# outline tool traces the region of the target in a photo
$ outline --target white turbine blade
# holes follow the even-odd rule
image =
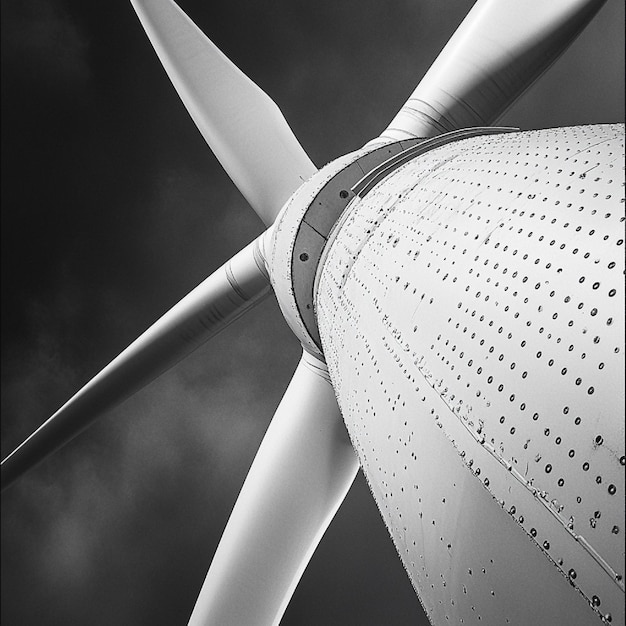
[[[220,162],[235,184],[266,225],[271,224],[282,206],[292,193],[317,170],[299,143],[274,101],[234,65],[171,0],[131,0],[145,30],[172,82],[198,128]]]
[[[174,365],[256,304],[271,291],[259,247],[261,236],[245,248],[194,289],[147,330],[98,374],[7,457],[1,463],[2,490],[55,450],[69,441],[105,411],[120,403]]]
[[[396,140],[414,136],[427,137],[461,128],[491,125],[559,57],[591,20],[606,0],[479,0],[474,6],[400,111],[382,134],[380,138]]]
[[[214,625],[261,626],[278,623],[307,564],[353,481],[358,468],[357,458],[349,440],[324,363],[305,353],[270,425],[241,491],[213,560],[190,620],[191,625]]]

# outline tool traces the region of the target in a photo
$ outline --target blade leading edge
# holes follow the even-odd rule
[[[269,427],[249,472],[229,520],[200,593],[189,623],[193,626],[214,624],[261,625],[278,623],[308,562],[356,476],[358,462],[343,422],[325,364],[305,352]]]
[[[275,102],[231,62],[202,32],[172,0],[130,0],[154,48],[179,95],[204,138],[232,180],[265,224],[269,226],[292,193],[317,170],[294,135]]]
[[[553,64],[594,17],[606,0],[479,0],[474,6],[437,58],[403,107],[381,135],[381,139],[401,140],[411,137],[427,137],[462,128],[492,124]]]
[[[200,284],[164,315],[109,364],[9,455],[1,463],[1,489],[5,489],[24,473],[78,434],[105,411],[119,404],[174,365],[259,302],[270,293],[270,286],[261,251],[261,235]]]

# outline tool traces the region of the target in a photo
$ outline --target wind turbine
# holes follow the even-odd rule
[[[226,150],[223,149],[224,143],[219,135],[228,125],[226,120],[222,119],[213,127],[205,131],[209,138],[209,143],[214,142],[217,146],[216,151],[222,158],[227,170],[231,169],[233,178],[238,181],[243,192],[251,201],[252,205],[257,207],[261,216],[268,223],[276,216],[272,212],[272,207],[283,202],[286,198],[283,186],[295,185],[295,181],[299,182],[298,178],[306,178],[314,172],[308,161],[295,141],[286,129],[273,106],[252,86],[249,94],[244,90],[251,85],[243,78],[244,82],[241,94],[237,90],[239,83],[235,82],[235,87],[228,87],[226,93],[230,96],[236,94],[234,100],[227,103],[229,107],[235,107],[243,102],[244,106],[256,97],[260,97],[259,105],[254,107],[255,113],[266,108],[274,121],[265,125],[257,125],[253,124],[247,128],[242,137],[242,144],[239,151],[234,150],[234,158],[229,145]],[[220,316],[223,312],[222,301],[227,308],[229,313],[235,314],[242,310],[240,306],[250,294],[254,296],[261,293],[264,288],[264,282],[263,278],[264,270],[260,258],[267,258],[266,246],[267,239],[259,241],[232,264],[226,267],[221,277],[217,277],[202,288],[208,293],[207,300],[212,306],[215,302],[215,293],[221,289],[226,295],[219,302]],[[278,137],[282,138],[289,147],[292,155],[277,168],[276,164],[266,158],[259,158],[254,149],[254,141],[251,147],[248,143],[251,135],[260,128],[264,130],[273,123],[274,132],[260,139],[261,145],[272,142]],[[143,18],[145,23],[148,23],[147,29],[152,38],[158,41],[161,34],[166,38],[166,42],[162,44],[156,43],[157,50],[161,48],[167,51],[171,46],[177,44],[176,40],[171,43],[167,43],[167,36],[170,32],[169,26],[176,21],[180,15],[172,5],[165,4],[161,6],[164,11],[171,11],[171,13],[154,16],[146,14]],[[351,449],[347,448],[345,460],[340,463],[347,475],[343,481],[339,481],[339,493],[332,494],[331,501],[322,507],[324,521],[318,524],[322,528],[327,520],[328,515],[332,514],[337,503],[337,499],[341,497],[356,469],[356,465],[346,460],[351,458]],[[493,107],[493,110],[488,111],[479,120],[471,119],[469,124],[461,123],[460,126],[474,125],[478,122],[489,123],[493,117],[500,113],[503,107],[492,95],[482,102],[482,106]],[[519,82],[514,82],[508,95],[511,98],[524,88],[531,79],[536,76],[537,60],[531,56],[529,66],[533,71],[528,74]],[[166,344],[163,353],[169,362],[182,354],[176,351],[180,349],[184,351],[187,348],[179,348],[184,343],[179,338],[170,343]],[[152,351],[147,358],[139,361],[140,370],[136,375],[136,381],[144,382],[144,368],[147,364],[151,370],[148,375],[158,373],[151,369],[156,359]],[[548,41],[555,42],[555,53],[560,51],[564,43],[568,41],[579,26],[575,26],[572,30],[566,30],[566,35],[562,38],[554,38],[548,37]],[[131,377],[125,374],[122,378],[122,382],[115,380],[111,384],[116,395],[119,387],[133,382]],[[101,407],[100,402],[104,405],[111,399],[110,391],[106,390],[96,403],[98,411]],[[197,318],[197,313],[186,302],[182,308],[185,315],[190,315],[192,321]],[[433,134],[440,131],[441,127],[436,128],[430,127],[423,131],[418,132],[408,131],[418,136]],[[263,593],[264,598],[270,601],[272,608],[267,610],[276,611],[276,595]],[[444,116],[453,117],[454,107],[444,103]],[[440,88],[441,81],[434,81],[434,86],[429,86],[428,79],[423,85],[427,87],[426,91]],[[257,175],[261,170],[264,174],[255,180],[250,181],[247,176],[251,170]],[[228,570],[233,567],[232,555],[225,559],[224,567]],[[152,334],[146,344],[149,350],[153,350],[156,343]],[[281,149],[275,148],[268,153],[280,160]],[[192,327],[189,334],[186,327],[182,338],[186,341],[189,335],[198,335]],[[312,377],[316,382],[321,385],[320,389],[328,391],[329,387],[323,383],[318,378]],[[532,27],[528,32],[523,32],[523,37],[533,37],[536,29]],[[333,450],[326,444],[320,442],[320,447],[317,451],[318,455],[322,450]],[[207,317],[202,318],[203,323],[206,319],[214,320],[216,317],[211,308]],[[300,377],[311,377],[303,366],[298,375]],[[548,63],[552,58],[546,55],[542,48],[540,57]],[[181,17],[180,29],[183,30],[190,24]],[[188,105],[198,115],[197,110],[203,107],[193,103]],[[243,127],[238,124],[230,130],[236,135]],[[267,465],[271,471],[275,456],[271,454]],[[531,39],[531,43],[527,48],[532,52],[536,47],[537,42]],[[278,180],[272,180],[271,174],[277,171],[281,174]],[[166,341],[170,342],[169,326],[163,336]],[[261,507],[267,506],[267,497],[261,496]],[[481,20],[488,19],[483,17],[475,18],[479,26],[486,24]],[[302,566],[299,555],[298,561],[294,566],[298,572]],[[188,56],[185,50],[184,58],[196,57],[195,50]],[[181,73],[177,68],[172,68],[173,75],[177,76]],[[49,440],[42,445],[47,452],[50,446]],[[318,368],[322,366],[315,360],[309,360],[309,364],[313,363]],[[301,401],[305,394],[305,390],[296,395]],[[283,443],[286,435],[280,434],[277,439]],[[331,456],[344,459],[343,454],[339,453],[338,457],[333,451]],[[452,46],[452,54],[459,55],[458,49]],[[236,551],[241,544],[239,540],[234,541]],[[183,94],[189,94],[190,89],[182,87]],[[288,454],[293,454],[295,447],[290,445]],[[274,192],[281,196],[277,201],[272,195]],[[252,489],[253,497],[262,492]],[[523,54],[519,57],[523,61],[529,58]],[[219,114],[223,103],[220,102],[217,108]],[[470,85],[469,92],[476,87],[475,83]],[[312,476],[309,466],[306,470],[308,476]],[[225,598],[224,594],[220,591],[218,595],[221,599]],[[305,508],[297,507],[300,513],[304,512]],[[249,158],[254,162],[254,166],[250,167]],[[258,607],[254,607],[255,615],[258,615]],[[221,57],[215,52],[215,57],[220,61]],[[214,70],[221,76],[221,69]],[[483,91],[477,89],[476,93],[480,95]],[[298,400],[294,399],[289,401],[297,404]],[[281,600],[279,608],[283,608],[284,604]],[[67,408],[64,414],[71,415]],[[332,400],[332,394],[328,396],[330,403]],[[83,414],[80,410],[78,416],[82,418]],[[326,477],[322,476],[321,480],[325,483]],[[430,107],[427,112],[432,118]],[[305,514],[304,518],[308,520],[310,516]],[[183,44],[188,42],[183,36]],[[225,580],[221,574],[218,579]],[[420,95],[418,99],[422,100],[424,96]],[[269,174],[263,168],[269,168]],[[186,96],[193,101],[193,96]],[[52,423],[59,423],[58,418]],[[35,457],[39,454],[35,449]],[[205,304],[201,302],[200,309]],[[571,22],[567,24],[571,29]],[[154,10],[154,5],[149,6]],[[446,129],[451,129],[450,124]],[[507,100],[504,104],[510,104]],[[282,594],[287,593],[283,589]],[[163,21],[159,22],[161,16]],[[583,17],[588,18],[589,14]],[[314,346],[309,347],[314,350]],[[66,437],[62,433],[62,438]],[[163,64],[168,65],[167,61]],[[229,72],[225,73],[230,76]],[[247,513],[244,517],[248,517]]]

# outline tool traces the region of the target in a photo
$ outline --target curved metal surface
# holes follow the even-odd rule
[[[319,261],[322,255],[330,233],[344,209],[354,196],[353,185],[364,176],[389,160],[399,156],[422,142],[419,138],[380,146],[355,159],[352,163],[342,169],[326,182],[309,205],[300,221],[291,252],[291,273],[294,299],[298,312],[307,331],[317,348],[321,350],[321,343],[314,311],[314,283]]]
[[[316,305],[324,352],[346,424],[380,510],[406,568],[433,623],[589,624],[594,619],[624,623],[624,598],[624,279],[623,125],[537,131],[472,138],[442,146],[396,169],[364,198],[351,201],[321,269]]]
[[[328,234],[352,196],[350,187],[368,171],[392,155],[400,152],[419,140],[414,139],[407,142],[400,142],[366,147],[333,160],[301,186],[285,205],[276,219],[268,245],[269,251],[268,261],[272,283],[281,310],[288,324],[307,351],[320,357],[319,336],[313,312],[313,285],[318,261],[322,253]]]
[[[452,131],[432,138],[426,139],[383,162],[365,175],[352,189],[355,194],[362,198],[377,184],[389,175],[392,171],[413,158],[428,151],[450,142],[479,135],[496,134],[507,132],[518,132],[520,128],[506,127],[475,127]]]
[[[317,351],[321,351],[321,343],[315,315],[314,290],[319,263],[330,235],[346,207],[355,195],[364,196],[383,178],[403,163],[422,153],[447,143],[471,136],[512,132],[519,129],[488,127],[457,130],[429,140],[415,139],[400,141],[376,146],[370,145],[366,148],[331,162],[307,182],[282,211],[273,230],[277,253],[272,255],[273,262],[283,266],[287,260],[290,264],[290,274],[281,270],[271,272],[284,277],[285,281],[278,281],[277,296],[283,310],[290,310],[299,320],[300,340],[313,345]]]

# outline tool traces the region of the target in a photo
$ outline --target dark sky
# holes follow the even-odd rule
[[[133,339],[220,264],[261,232],[261,224],[210,153],[169,83],[128,1],[92,2],[77,0],[2,0],[2,444],[3,457]],[[101,421],[5,493],[2,500],[2,625],[169,625],[186,623],[227,518],[260,441],[298,360],[299,346],[269,300]],[[274,98],[317,166],[368,141],[387,125],[470,7],[469,0],[356,1],[315,3],[298,1],[212,3],[189,0],[180,5],[234,62]],[[313,558],[283,620],[283,625],[422,624],[425,619],[361,475]],[[526,129],[624,120],[624,9],[622,0],[612,0],[567,54],[501,121]]]

